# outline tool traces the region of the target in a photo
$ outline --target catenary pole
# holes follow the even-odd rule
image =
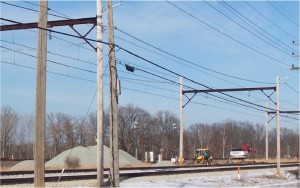
[[[118,139],[118,98],[116,70],[115,51],[114,40],[113,19],[112,4],[112,0],[108,0],[107,3],[107,14],[108,32],[109,54],[109,59],[110,81],[110,164],[111,162],[110,170],[111,182],[110,186],[115,187],[119,187],[119,162]]]
[[[265,159],[267,163],[268,161],[268,151],[269,153],[268,144],[268,133],[269,135],[268,130],[268,120],[269,122],[268,118],[269,114],[268,113],[268,100],[266,103],[266,114],[265,129],[266,133],[264,134],[266,134],[265,139]]]
[[[280,146],[280,113],[279,98],[280,100],[279,93],[280,95],[279,88],[279,84],[280,84],[279,82],[280,80],[278,75],[276,78],[276,121],[277,137],[277,175],[280,176],[280,149],[281,151]]]
[[[103,47],[101,42],[97,42],[97,187],[102,187],[104,186],[103,181],[103,170],[104,172],[103,165],[103,160],[104,152],[103,148],[104,136],[103,115],[103,62]],[[97,0],[97,39],[98,41],[102,41],[102,0]]]
[[[45,122],[46,100],[46,69],[47,47],[47,31],[39,28],[38,35],[37,66],[36,94],[36,104],[35,131],[34,154],[34,187],[45,187],[45,166],[44,162],[45,156],[44,157],[45,145]],[[38,27],[47,29],[48,8],[48,4],[47,0],[39,0],[39,8]]]
[[[179,152],[179,157],[178,162],[182,163],[184,162],[183,153],[183,120],[184,122],[183,117],[183,84],[182,77],[180,77],[180,135]]]

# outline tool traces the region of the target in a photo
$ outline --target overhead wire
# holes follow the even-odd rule
[[[167,4],[168,3],[177,9],[189,16],[205,25],[217,32],[236,42],[245,47],[257,53],[281,64],[285,65],[289,67],[292,65],[282,61],[277,59],[271,56],[256,49],[236,39],[220,30],[216,28],[205,22],[197,17],[196,17],[178,6],[171,2],[166,0]]]
[[[176,58],[184,61],[188,63],[201,68],[218,74],[229,77],[241,80],[246,81],[257,83],[261,83],[272,84],[272,83],[263,82],[251,80],[246,79],[233,76],[216,71],[207,68],[183,59],[176,56],[158,48],[154,46],[149,44],[149,43],[144,42],[133,36],[117,28],[114,29],[118,30],[123,33],[141,42],[142,42],[147,45],[160,51],[172,56]],[[24,2],[32,4],[36,6],[41,6],[39,5],[25,1]],[[65,15],[64,15],[65,17],[64,18],[70,19],[72,18]],[[228,82],[230,82],[220,78],[218,78],[224,81]],[[20,8],[27,8],[25,7],[17,6]],[[48,9],[53,11],[55,10],[48,8]],[[56,11],[54,12],[56,12],[60,14],[63,14]],[[208,74],[209,75],[215,77],[214,75]],[[9,4],[8,2],[8,4],[13,6],[13,4]],[[33,11],[38,12],[35,10],[30,10]],[[202,72],[206,74],[208,73]],[[127,42],[129,42],[128,40]],[[173,59],[172,61],[174,61]],[[231,81],[230,83],[232,83]]]
[[[147,94],[160,97],[171,99],[179,101],[179,99],[177,98],[164,95],[155,93],[147,92],[139,90],[126,87],[122,87],[122,89],[128,90],[141,93]],[[230,111],[242,114],[256,116],[257,118],[257,115],[246,113],[242,113],[244,112],[234,110],[221,107],[216,106],[203,103],[195,102],[190,102],[196,104],[210,107],[223,110]],[[74,79],[78,79],[84,81],[96,83],[96,81],[83,78],[73,76],[59,73],[47,70],[46,72],[57,75],[62,76],[69,77]],[[3,63],[12,65],[17,66],[24,68],[35,70],[37,69],[33,67],[24,66],[19,64],[18,64],[6,62],[2,60],[0,60]],[[102,83],[105,85],[110,85],[107,83]]]
[[[51,29],[50,31],[52,31]],[[97,42],[99,42],[98,40]],[[41,28],[40,27],[40,29],[41,29]]]
[[[47,53],[58,56],[69,59],[79,61],[83,63],[94,65],[96,65],[96,63],[91,63],[91,62],[79,59],[78,59],[64,55],[49,51],[48,49],[47,52]],[[16,45],[20,46],[34,50],[37,50],[37,48],[35,48],[22,44],[21,44],[14,42],[9,41],[1,39],[0,40],[1,41],[7,43]]]
[[[270,5],[276,10],[278,11],[276,12],[278,12],[284,17],[292,23],[295,24],[299,29],[299,24],[290,18],[279,9],[269,1],[265,1]]]
[[[50,9],[48,5],[47,9],[61,15],[65,17],[62,18],[72,19],[72,18],[66,15],[51,8]],[[23,2],[33,5],[40,7],[46,8],[38,4],[33,3],[28,1],[22,0]]]
[[[29,8],[13,4],[2,1],[1,2],[1,3],[12,6],[26,10],[33,11],[34,12],[38,12],[38,10],[36,10]],[[55,17],[63,18],[67,18],[65,16],[61,16],[49,13],[47,14]],[[48,7],[48,12],[50,10]]]
[[[159,51],[171,56],[175,58],[185,62],[187,63],[203,69],[220,75],[236,79],[251,82],[256,83],[273,84],[275,83],[265,82],[258,81],[246,79],[234,76],[219,72],[208,68],[192,62],[188,60],[182,58],[164,50],[153,45],[138,38],[116,27],[115,28],[116,30],[138,41]]]
[[[168,81],[177,85],[179,85],[179,83],[169,79],[167,79],[163,77],[153,73],[151,73],[148,71],[141,69],[137,68],[135,69],[151,75],[154,76],[158,77],[159,78],[164,79]],[[14,42],[4,41],[6,40],[1,40],[1,41],[13,44],[24,47],[36,50],[35,48],[20,44]],[[117,59],[117,63],[124,65],[126,64],[122,63],[123,59],[122,61],[118,60]],[[187,87],[191,89],[195,89],[196,88]],[[28,54],[22,53],[23,55],[27,55]],[[61,57],[65,57],[69,58],[67,56],[63,56]],[[71,66],[69,66],[72,68],[75,68]],[[48,53],[52,53],[50,52],[48,51]],[[71,59],[75,60],[72,58],[71,58]],[[58,55],[60,56],[59,53]],[[33,57],[32,55],[31,57]],[[123,72],[122,70],[121,72]],[[149,87],[151,87],[150,85]],[[152,87],[154,87],[153,85]]]
[[[221,4],[228,10],[239,18],[245,23],[255,30],[260,33],[274,43],[279,46],[280,46],[286,50],[289,54],[289,55],[294,52],[295,53],[297,52],[290,46],[289,46],[276,37],[274,36],[270,33],[266,31],[266,30],[259,26],[248,18],[243,14],[241,12],[234,8],[228,3],[224,1],[221,1]],[[249,22],[253,25],[252,26],[244,20],[245,19]],[[268,36],[269,36],[274,39],[277,40],[275,41],[269,38]],[[239,15],[244,18],[244,19],[241,18],[237,15]],[[264,32],[263,33],[261,32],[260,31],[260,30]],[[233,13],[236,12],[237,14]],[[233,11],[235,12],[232,12]],[[254,26],[256,27],[253,27]],[[259,29],[256,29],[257,28]]]
[[[279,26],[263,14],[254,7],[248,2],[246,1],[242,1],[250,7],[257,13],[266,20],[280,31],[290,38],[292,40],[296,40],[298,41],[299,39],[293,36],[285,30],[284,29],[284,28]]]
[[[87,72],[96,74],[96,72],[72,66],[61,63],[54,61],[50,60],[46,60],[49,62],[70,68],[76,69],[78,70]],[[250,108],[261,111],[265,111],[257,108],[253,107],[243,104],[227,99],[223,97],[218,96],[208,93],[210,95],[215,97],[220,98],[225,101],[233,103],[238,104],[242,106]],[[148,72],[150,71],[141,70],[143,69],[138,69],[138,70],[151,75],[154,76],[155,76],[168,81],[175,84],[180,84],[171,80],[155,74]],[[0,46],[2,48],[13,51],[14,52],[22,54],[28,56],[32,57],[37,58],[36,56],[22,52],[5,47],[4,46]],[[194,89],[196,88],[189,87],[189,88]],[[235,98],[234,96],[233,98]]]
[[[287,85],[291,90],[300,95],[299,91],[298,91],[292,87],[287,83],[285,83],[286,87]]]
[[[173,74],[181,77],[191,82],[199,85],[204,87],[208,89],[213,89],[210,87],[205,85],[191,79],[187,77],[173,71],[155,63],[138,55],[118,45],[114,44],[115,47],[122,50],[127,53],[133,56],[151,64],[161,69]],[[218,92],[226,96],[237,100],[246,103],[250,104],[254,106],[260,107],[264,109],[265,107],[261,105],[256,104],[230,95],[222,92]],[[78,36],[74,35],[58,31],[54,30],[37,27],[38,29],[47,30],[56,33],[71,37],[77,38],[81,38]],[[86,38],[86,40],[97,42],[100,42],[104,44],[109,45],[107,42],[97,40]],[[1,18],[0,19],[7,21],[10,21],[14,23],[20,23],[9,19]]]
[[[257,115],[252,114],[245,112],[243,112],[226,108],[208,104],[198,102],[194,101],[191,101],[192,104],[196,104],[213,108],[229,111],[234,112],[241,114],[248,115],[256,117],[258,117]],[[177,98],[172,97],[160,94],[148,92],[143,91],[135,89],[124,87],[122,89],[146,94],[154,96],[161,97],[165,98],[179,101],[179,99]],[[46,72],[57,75],[71,78],[89,82],[96,83],[96,81],[83,78],[70,75],[66,74],[59,73],[47,70]],[[2,63],[9,64],[14,66],[18,66],[24,68],[34,70],[36,70],[36,68],[22,65],[19,64],[6,62],[2,60],[0,60]],[[110,85],[107,83],[102,83],[105,85]],[[291,118],[287,116],[286,118],[294,119],[296,118]],[[283,114],[280,115],[283,117],[285,117],[281,115]],[[260,117],[263,118],[261,115]],[[297,118],[296,120],[298,120]]]
[[[292,54],[290,53],[289,53],[283,50],[277,46],[271,43],[267,40],[255,33],[250,30],[233,19],[221,11],[210,3],[209,3],[206,1],[204,1],[205,3],[221,14],[236,24],[244,29],[250,33],[263,41],[273,47],[285,54],[289,56]]]

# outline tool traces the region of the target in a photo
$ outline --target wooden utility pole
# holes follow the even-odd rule
[[[180,77],[180,135],[179,152],[179,157],[178,161],[179,163],[183,163],[184,162],[183,153],[183,127],[184,129],[183,124],[183,120],[184,122],[183,117],[183,84],[182,77]]]
[[[104,171],[103,166],[103,160],[104,152],[103,148],[104,136],[103,115],[103,57],[102,36],[102,0],[97,0],[97,53],[97,187],[104,187],[103,180],[104,175],[103,174]]]
[[[110,87],[110,160],[111,164],[110,169],[111,182],[110,186],[115,187],[119,187],[119,161],[118,138],[118,96],[117,85],[116,68],[114,38],[113,18],[112,7],[112,0],[108,0],[107,3],[107,11],[108,33],[109,53]]]
[[[45,187],[45,166],[44,162],[45,140],[45,122],[46,100],[46,67],[47,45],[47,31],[39,28],[38,35],[38,40],[37,61],[38,59],[37,65],[37,69],[36,92],[36,109],[35,132],[34,155],[34,187]],[[39,10],[38,27],[47,29],[48,4],[47,0],[39,0]]]
[[[268,150],[269,152],[268,145],[268,133],[269,135],[268,130],[268,122],[269,124],[268,120],[269,122],[268,118],[269,114],[268,116],[268,102],[266,102],[266,116],[265,129],[266,133],[264,134],[266,134],[265,139],[265,159],[267,163],[268,161]]]
[[[276,121],[277,137],[277,175],[280,176],[280,149],[281,151],[280,146],[280,114],[279,97],[279,88],[280,80],[278,75],[276,78]]]

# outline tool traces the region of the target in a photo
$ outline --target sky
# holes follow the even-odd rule
[[[276,76],[280,76],[279,103],[281,110],[299,110],[299,70],[290,70],[293,64],[299,67],[299,1],[174,1],[117,1],[113,1],[114,6],[113,11],[115,42],[120,48],[116,48],[117,72],[121,85],[121,94],[119,98],[119,105],[133,104],[146,110],[153,115],[160,110],[172,111],[179,119],[180,108],[179,97],[179,76],[183,77],[183,90],[270,87],[276,87]],[[95,50],[88,45],[84,40],[48,31],[47,52],[46,112],[62,112],[77,116],[83,116],[97,109],[95,93],[97,88],[96,79],[97,62]],[[1,31],[1,106],[9,105],[21,114],[30,114],[35,112],[37,35],[37,28],[27,30]],[[184,126],[187,127],[195,123],[208,123],[221,122],[230,119],[238,121],[247,121],[264,125],[266,120],[265,107],[267,100],[271,111],[275,109],[276,94],[267,89],[264,93],[260,91],[232,92],[224,94],[220,93],[197,93],[184,108]],[[48,21],[96,17],[96,1],[49,1]],[[1,1],[1,18],[23,23],[38,22],[38,1]],[[104,43],[103,69],[104,73],[104,109],[108,108],[109,95],[108,49]],[[299,130],[299,115],[285,114],[280,118],[282,127]],[[103,41],[107,43],[107,11],[103,11]],[[77,35],[69,26],[50,28],[55,31]],[[73,26],[83,35],[92,28],[91,24]],[[85,37],[96,41],[96,27]],[[134,72],[125,71],[125,63],[135,68]],[[183,100],[185,104],[194,94],[186,94]],[[276,128],[275,118],[269,122],[270,128]],[[14,24],[7,21],[1,20],[1,25]],[[270,94],[272,100],[267,99]],[[104,8],[107,2],[103,1]],[[97,43],[91,42],[94,47]]]

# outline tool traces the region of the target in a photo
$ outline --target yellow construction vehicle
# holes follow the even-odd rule
[[[210,147],[205,147],[207,148],[201,148],[196,150],[196,156],[195,154],[194,164],[202,164],[211,165],[213,160],[213,159],[210,153],[209,148]]]

